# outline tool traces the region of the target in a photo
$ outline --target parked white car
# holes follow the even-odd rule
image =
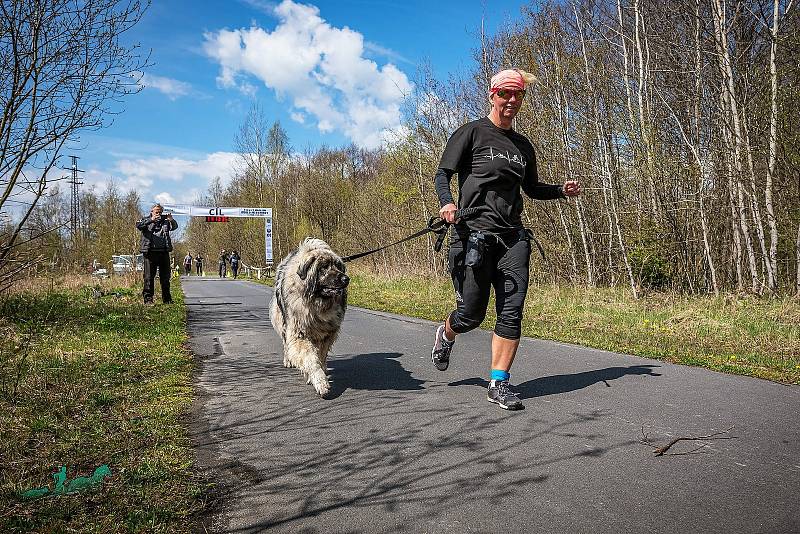
[[[135,271],[143,271],[143,254],[137,254],[135,255],[112,255],[112,266],[114,274],[120,274],[129,273]]]

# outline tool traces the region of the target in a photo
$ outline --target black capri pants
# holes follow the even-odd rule
[[[451,242],[448,256],[449,266],[456,294],[457,308],[449,316],[450,326],[455,333],[465,333],[478,327],[484,320],[487,311],[491,286],[495,291],[497,320],[493,331],[499,336],[508,339],[515,340],[520,338],[524,303],[529,281],[529,264],[531,248],[530,239],[525,229],[502,235],[502,239],[488,234],[482,264],[477,267],[469,267],[464,264],[466,252],[467,236],[458,237],[455,233]]]

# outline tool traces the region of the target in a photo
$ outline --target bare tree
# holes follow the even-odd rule
[[[770,31],[771,36],[769,66],[770,78],[770,104],[769,127],[769,147],[768,162],[766,171],[765,200],[768,224],[770,231],[770,247],[768,255],[768,261],[775,276],[769,288],[774,291],[777,289],[778,281],[777,247],[778,243],[778,228],[775,213],[773,194],[773,185],[777,155],[777,131],[779,88],[776,57],[777,53],[779,30],[781,22],[780,7],[780,0],[773,0],[773,19]],[[784,10],[783,18],[785,21],[794,1],[789,0]],[[800,258],[800,240],[798,240],[798,258]],[[798,261],[798,272],[800,272],[800,261]]]
[[[0,235],[0,273],[9,268],[20,236],[39,199],[56,179],[54,171],[66,144],[77,139],[81,132],[105,126],[124,96],[140,89],[141,70],[147,65],[147,58],[141,55],[137,45],[129,46],[121,43],[120,37],[140,20],[149,3],[137,0],[1,0],[0,5],[0,181],[0,212],[13,213],[15,222]]]
[[[251,206],[265,207],[269,205],[276,210],[281,207],[279,192],[291,149],[288,141],[288,137],[278,121],[270,124],[260,105],[256,103],[251,108],[234,139],[234,143],[238,154],[236,181],[239,190],[236,201]],[[275,247],[278,257],[283,255],[285,244],[282,238],[283,232],[275,231]],[[284,225],[285,219],[276,218],[276,224]],[[247,225],[253,229],[255,225]],[[255,234],[249,237],[255,238]]]
[[[796,295],[800,298],[800,224],[798,224],[798,228],[795,246],[796,246]]]
[[[639,296],[637,286],[628,256],[627,248],[621,227],[616,198],[615,185],[611,175],[610,152],[604,127],[599,111],[598,96],[592,81],[582,21],[577,8],[573,5],[581,46],[587,86],[593,108],[593,122],[596,138],[596,149],[600,160],[599,164],[608,221],[609,236],[616,234],[621,254],[634,298]],[[610,265],[612,262],[612,240],[609,238],[608,251]]]

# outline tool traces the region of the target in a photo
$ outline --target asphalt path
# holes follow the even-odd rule
[[[523,338],[511,377],[527,409],[510,413],[485,400],[490,332],[479,330],[459,337],[447,372],[436,371],[428,357],[436,324],[427,321],[350,307],[329,362],[332,385],[331,399],[320,399],[295,369],[283,368],[280,343],[267,318],[271,288],[248,282],[191,277],[183,279],[191,348],[197,357],[196,398],[191,429],[200,469],[218,484],[218,496],[206,526],[216,532],[374,533],[378,532],[463,533],[467,532],[642,533],[800,533],[800,388],[560,343]],[[711,441],[679,441],[662,457],[652,451],[678,437],[708,436],[734,427]]]

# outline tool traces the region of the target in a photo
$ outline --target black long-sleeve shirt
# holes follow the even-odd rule
[[[435,179],[435,186],[441,206],[454,202],[449,183],[452,175],[458,173],[459,187],[458,209],[478,208],[476,215],[461,223],[472,229],[496,232],[522,228],[521,215],[523,205],[521,191],[531,198],[543,200],[564,198],[561,186],[539,183],[534,148],[526,137],[512,130],[505,130],[494,125],[488,117],[465,124],[454,132],[446,146]]]

